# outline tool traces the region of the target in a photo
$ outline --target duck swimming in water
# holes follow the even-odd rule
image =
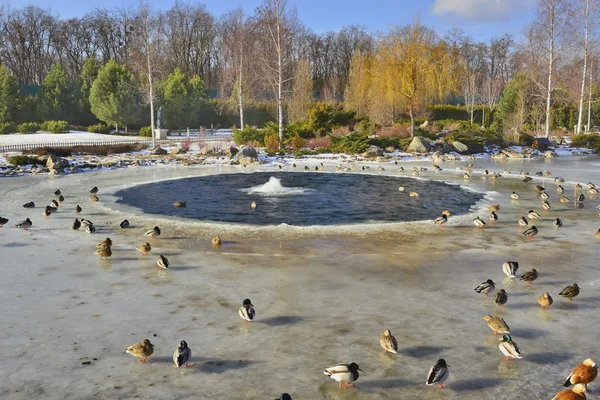
[[[187,203],[184,201],[178,201],[173,203],[174,207],[182,208],[187,206]]]

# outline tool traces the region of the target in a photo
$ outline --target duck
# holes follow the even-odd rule
[[[498,204],[494,205],[488,206],[488,210],[491,212],[498,212],[500,210],[500,206],[501,205]]]
[[[379,166],[378,169],[379,172],[385,171],[385,169],[381,166]]]
[[[77,218],[76,218],[72,225],[72,229],[74,230],[78,230],[81,226],[82,225],[80,220]]]
[[[563,225],[562,219],[561,221],[560,218],[556,218],[553,222],[553,226],[556,227],[562,227]]]
[[[46,208],[44,208],[42,215],[46,218],[48,218],[52,213],[50,209]]]
[[[409,196],[412,197],[419,197],[419,193],[417,192],[416,192],[412,191],[414,192],[409,192]]]
[[[6,218],[0,216],[0,227],[3,227],[5,224],[9,222],[9,220],[10,219]]]
[[[551,172],[547,171],[545,171],[544,174],[544,176],[549,177],[553,176],[552,175]]]
[[[508,334],[504,334],[500,340],[499,347],[500,351],[505,355],[504,360],[508,360],[519,359],[523,358],[523,355],[516,343],[512,339],[512,337]]]
[[[23,207],[26,208],[35,208],[35,203],[33,201],[23,204]]]
[[[489,175],[489,171],[487,169],[482,172],[482,176],[484,176],[484,177]]]
[[[185,368],[189,367],[189,361],[191,360],[191,356],[192,352],[185,340],[182,340],[179,344],[173,355],[173,360],[177,368],[183,367]]]
[[[82,209],[80,206],[81,205],[76,205],[75,209],[74,209],[77,214],[81,213]]]
[[[563,183],[564,181],[564,179],[560,177],[556,177],[554,180],[555,183]]]
[[[534,220],[539,219],[540,217],[539,213],[538,213],[533,210],[529,210],[528,214],[527,215],[529,219],[533,221]]]
[[[155,239],[159,236],[161,235],[161,231],[159,227],[157,226],[156,225],[153,229],[146,231],[144,235],[153,239]]]
[[[535,269],[531,269],[533,270],[529,271],[522,275],[523,276],[519,279],[526,282],[530,284],[538,278],[538,271]]]
[[[88,226],[93,225],[93,222],[89,220],[81,218],[80,221],[83,226]]]
[[[484,221],[477,216],[474,220],[473,218],[473,224],[478,228],[482,228],[486,225],[485,221]]]
[[[282,169],[282,165],[278,165],[278,169],[281,170]]]
[[[136,249],[142,253],[142,256],[149,254],[152,248],[149,242],[147,242],[143,244],[136,247]]]
[[[222,239],[218,235],[214,237],[213,237],[211,241],[212,245],[213,245],[217,246],[222,244]]]
[[[525,176],[522,180],[522,182],[526,183],[530,182],[533,178],[529,177],[530,176]]]
[[[490,279],[489,279],[477,286],[474,290],[478,293],[483,293],[487,298],[489,293],[493,292],[495,289],[495,283]]]
[[[130,346],[126,348],[125,353],[131,354],[133,356],[137,358],[139,363],[144,363],[149,361],[148,357],[152,355],[154,351],[154,346],[148,339],[144,339],[144,341]]]
[[[64,196],[60,195],[58,198],[58,200],[60,203],[64,202],[65,198],[64,200]]]
[[[546,193],[548,192],[545,192],[545,191],[541,193],[540,197],[543,199],[549,199],[550,196]]]
[[[292,397],[287,393],[283,393],[280,397],[279,399],[275,399],[278,400],[292,400]]]
[[[502,308],[503,308],[506,303],[508,299],[507,293],[506,293],[505,289],[500,289],[496,294],[494,299],[494,303],[498,305]]]
[[[596,188],[596,185],[591,182],[588,182],[586,186],[587,186],[588,189]]]
[[[600,193],[598,189],[596,188],[593,188],[589,189],[588,193],[591,195],[596,195]]]
[[[544,192],[545,190],[545,188],[544,187],[540,185],[536,185],[536,187],[535,188],[537,192]]]
[[[254,201],[252,201],[251,206],[251,208],[255,209],[257,206],[256,202]]]
[[[405,190],[406,189],[402,186],[401,186],[397,189],[401,192],[404,192]]]
[[[587,385],[578,383],[571,389],[566,389],[561,391],[554,396],[552,400],[587,400],[585,393],[587,390]]]
[[[122,221],[119,225],[121,229],[125,229],[130,227],[130,222],[126,219]]]
[[[579,295],[580,291],[580,289],[577,283],[573,283],[573,284],[566,287],[559,293],[559,295],[566,298],[570,301],[575,297]]]
[[[560,199],[559,197],[560,202],[564,204],[569,203],[570,199],[567,197],[561,194]]]
[[[160,268],[164,269],[168,269],[169,267],[169,263],[168,259],[164,256],[163,255],[159,255],[159,257],[157,260],[157,266]]]
[[[600,238],[600,230],[599,228],[595,235],[597,238]],[[600,216],[600,212],[598,215]]]
[[[244,299],[242,305],[239,309],[239,314],[242,319],[246,322],[251,322],[254,320],[255,316],[255,310],[253,305],[250,299]]]
[[[516,261],[508,261],[503,264],[502,269],[505,274],[510,278],[515,278],[516,276],[517,271],[519,267],[519,263]]]
[[[492,211],[490,215],[489,216],[489,220],[493,222],[499,221],[498,220],[498,214],[497,216],[496,212]]]
[[[564,192],[564,188],[560,185],[557,186],[557,191],[559,194],[563,194]]]
[[[99,201],[99,197],[98,196],[94,194],[91,198],[92,203],[93,202],[97,202]]]
[[[577,199],[579,203],[580,202],[582,202],[586,199],[585,198],[584,194],[580,194]]]
[[[59,204],[56,200],[52,200],[50,204],[50,206],[57,209],[59,208]]]
[[[359,371],[362,372],[362,371],[356,363],[353,362],[349,364],[341,363],[334,366],[325,368],[323,373],[328,376],[332,379],[339,382],[339,388],[344,389],[354,385],[350,382],[356,381],[359,377]],[[347,382],[344,386],[343,382]]]
[[[528,224],[528,222],[526,218],[525,217],[521,217],[518,222],[520,226],[527,226]]]
[[[463,175],[463,179],[465,180],[469,180],[470,178],[470,177],[469,173],[464,173]]]
[[[546,292],[541,295],[537,299],[542,308],[546,308],[550,307],[553,303],[553,299],[549,293],[547,292]]]
[[[433,222],[441,227],[447,222],[447,216],[444,214],[443,213],[440,217],[436,218]]]
[[[304,166],[304,170],[307,171],[311,170],[310,169],[308,166]]]
[[[94,186],[96,187],[94,187],[90,190],[90,194],[97,194],[98,192],[98,187]]]
[[[546,210],[549,211],[551,208],[550,204],[548,203],[550,202],[545,201],[542,203],[542,207]]]
[[[539,176],[540,177],[544,175],[542,171],[539,171],[535,173],[535,176]]]
[[[526,237],[531,238],[535,237],[539,232],[536,226],[535,225],[530,228],[522,232],[522,235]]]
[[[60,191],[59,189],[55,191],[54,194],[56,196],[61,196],[62,192],[61,194],[61,189]]]
[[[96,255],[100,256],[101,260],[108,258],[112,256],[112,251],[110,246],[105,246],[107,247],[100,248],[97,250],[95,252]]]
[[[113,244],[112,240],[108,237],[106,239],[100,242],[95,246],[98,248],[102,248],[111,247]]]
[[[510,334],[510,328],[506,323],[503,318],[490,315],[486,315],[481,319],[487,322],[488,326],[493,330],[493,335],[502,334]]]
[[[178,201],[173,203],[174,207],[182,208],[187,206],[187,203],[184,201]]]
[[[443,388],[445,382],[449,376],[449,366],[444,359],[439,359],[435,365],[430,368],[426,382],[426,385],[430,386],[436,384],[441,388]]]
[[[388,352],[396,354],[398,354],[398,344],[396,338],[392,335],[390,330],[386,329],[382,334],[380,338],[380,344],[384,350],[384,352]]]
[[[514,200],[518,200],[520,197],[520,195],[514,191],[513,191],[511,195],[511,199]]]
[[[25,220],[18,222],[15,226],[15,227],[23,229],[27,231],[32,225],[32,221],[28,218],[25,219]]]
[[[96,229],[94,225],[92,224],[90,224],[86,226],[86,232],[92,234],[90,233],[95,233]]]
[[[503,173],[508,174],[510,175],[511,173],[511,171],[507,169],[505,169],[504,168]]]
[[[292,166],[294,168],[298,167],[297,166],[296,163],[293,163]]]
[[[577,185],[576,183],[575,190],[577,191],[581,191],[583,189],[582,185],[578,183]]]
[[[589,358],[584,360],[581,364],[577,365],[570,373],[566,379],[564,383],[564,387],[570,387],[571,385],[582,384],[586,385],[594,381],[598,374],[599,366],[591,359]]]

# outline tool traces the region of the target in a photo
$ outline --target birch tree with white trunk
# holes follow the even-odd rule
[[[591,31],[592,27],[591,23],[593,14],[597,14],[594,11],[598,5],[596,0],[579,0],[579,4],[580,12],[583,19],[583,70],[581,84],[581,89],[579,101],[578,120],[576,130],[576,134],[580,134],[582,128],[584,108],[584,101],[587,77],[588,60],[589,50],[589,45],[592,33]]]

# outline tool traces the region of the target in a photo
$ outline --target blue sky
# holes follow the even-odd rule
[[[477,39],[483,40],[506,33],[513,33],[518,38],[522,27],[533,19],[533,0],[287,0],[296,5],[300,19],[317,33],[339,30],[343,26],[357,23],[366,26],[371,31],[385,31],[389,26],[408,23],[414,15],[420,15],[425,24],[434,28],[441,34],[454,27],[459,27]],[[124,5],[138,5],[138,0],[104,0],[98,3],[79,0],[14,0],[7,3],[14,8],[29,4],[51,9],[54,13],[66,18],[80,16],[90,11],[95,7],[115,8]],[[251,12],[262,0],[204,0],[208,10],[215,15],[220,15],[231,9],[241,6]],[[157,9],[168,9],[175,1],[151,0],[151,5]]]

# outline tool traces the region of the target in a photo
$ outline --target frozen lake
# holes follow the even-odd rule
[[[0,179],[0,215],[11,220],[0,232],[0,299],[1,303],[0,398],[21,399],[126,399],[133,398],[172,399],[275,399],[284,391],[299,399],[549,399],[560,390],[568,371],[588,356],[598,361],[600,286],[600,241],[593,235],[600,226],[599,201],[586,194],[585,208],[574,208],[574,183],[600,182],[600,157],[500,162],[477,160],[469,183],[456,168],[466,162],[444,163],[440,174],[432,173],[429,162],[404,163],[405,173],[388,164],[380,174],[371,166],[372,174],[408,177],[412,165],[430,167],[422,177],[460,185],[486,195],[467,215],[451,217],[444,230],[431,223],[393,223],[313,227],[268,226],[258,227],[196,221],[174,216],[157,216],[117,202],[114,193],[133,184],[185,177],[241,172],[241,167],[154,167],[56,176],[31,176]],[[503,362],[497,338],[480,318],[487,314],[503,316],[526,358]],[[342,391],[321,370],[339,362],[357,362],[363,371],[354,388]],[[447,360],[451,372],[446,389],[424,386],[428,370],[440,357]],[[504,310],[472,289],[489,278],[507,291],[509,298]],[[534,267],[541,275],[532,285],[505,279],[501,266],[507,260],[520,261],[519,276]],[[533,208],[543,216],[536,224],[540,232],[534,241],[522,237],[516,221]],[[139,365],[124,349],[148,337],[156,347],[150,363]],[[172,355],[180,340],[186,340],[193,351],[191,368],[173,369]],[[143,257],[134,248],[145,241],[144,231],[158,224],[163,232],[149,256]],[[70,230],[76,203],[83,208],[81,216],[96,223],[96,234]],[[378,337],[389,328],[399,341],[400,355],[383,354]],[[499,221],[477,230],[470,221],[477,215],[486,220],[490,204],[500,204]],[[258,313],[254,323],[243,323],[236,312],[245,297],[251,299]],[[46,221],[41,208],[50,202],[56,189],[62,190],[66,202]],[[94,254],[96,243],[109,236],[114,241],[112,260],[102,261]],[[551,171],[554,176],[522,184],[518,171]],[[575,281],[581,288],[581,295],[570,303],[557,293]],[[494,181],[480,177],[480,170],[500,171],[509,168],[514,174]],[[545,185],[553,209],[544,211],[534,185]],[[563,177],[569,204],[560,204],[553,177]],[[549,310],[540,310],[536,298],[548,290],[556,301]],[[156,268],[157,255],[164,254],[172,262],[169,271]],[[34,224],[28,233],[12,226],[28,216]],[[89,189],[98,185],[100,202],[90,203]],[[214,249],[209,239],[219,234],[225,243]],[[410,186],[398,194],[398,202],[407,201]],[[122,231],[118,225],[126,217],[133,228]],[[512,190],[522,194],[518,203],[509,201]],[[559,230],[551,226],[557,216],[565,223]],[[36,202],[36,209],[21,208],[28,200]],[[260,166],[259,171],[276,172],[276,167]],[[333,163],[324,169],[334,172]]]

